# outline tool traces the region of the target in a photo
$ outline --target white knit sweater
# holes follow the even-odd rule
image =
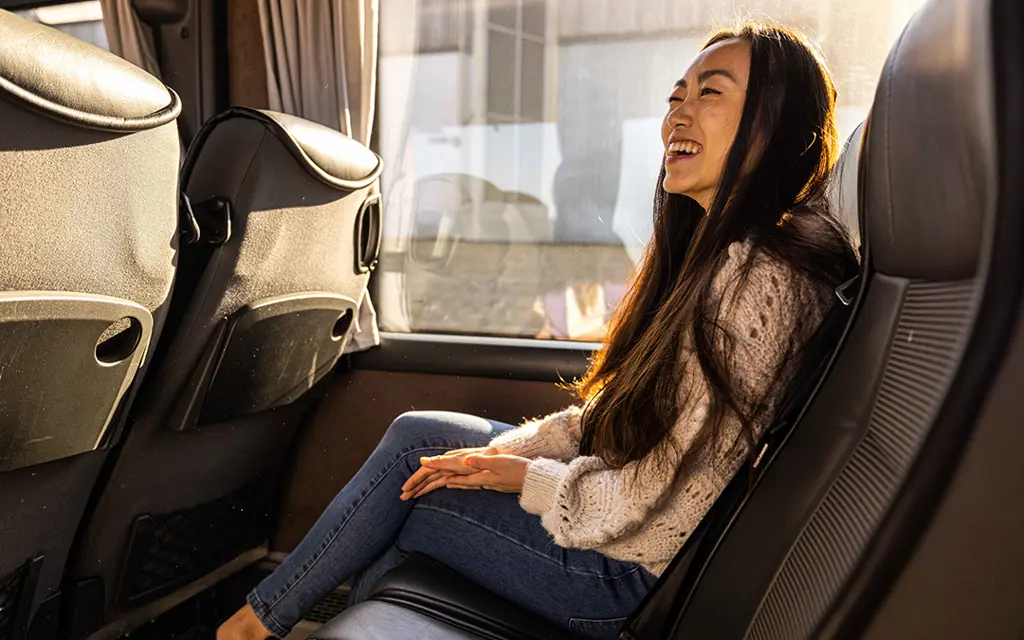
[[[662,445],[672,465],[646,465],[642,474],[636,475],[636,461],[621,468],[608,467],[599,457],[579,455],[581,409],[575,406],[508,431],[490,443],[502,453],[531,458],[519,501],[524,510],[537,515],[560,547],[593,549],[618,560],[638,563],[659,576],[750,454],[742,443],[729,451],[740,432],[740,421],[732,414],[722,424],[721,447],[705,446],[684,476],[674,483],[674,468],[690,448],[707,415],[710,395],[695,358],[689,357],[684,384],[696,385],[671,434],[679,446]],[[719,322],[733,338],[732,371],[742,391],[766,390],[791,344],[804,344],[820,324],[833,293],[814,284],[788,267],[759,254],[743,287],[736,278],[750,251],[749,243],[736,243],[729,248],[729,257],[713,281],[713,294],[723,296]],[[771,411],[767,411],[755,425],[758,437],[763,433]],[[793,366],[783,376],[788,381]],[[679,346],[686,358],[686,344]]]

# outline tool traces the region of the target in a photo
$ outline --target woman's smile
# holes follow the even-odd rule
[[[666,167],[675,164],[684,164],[697,158],[703,151],[703,145],[696,141],[688,138],[676,137],[670,137],[665,153],[665,163]]]

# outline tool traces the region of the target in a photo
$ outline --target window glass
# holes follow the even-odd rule
[[[76,2],[45,6],[29,10],[20,10],[14,12],[22,17],[45,24],[77,38],[84,40],[106,50],[110,50],[104,26],[101,5],[99,1]]]
[[[386,169],[383,179],[385,225],[376,296],[383,330],[600,341],[612,309],[623,297],[627,280],[652,231],[651,204],[662,155],[660,133],[665,97],[712,29],[744,17],[772,19],[802,29],[822,50],[839,86],[839,131],[845,139],[864,118],[890,46],[922,0],[569,0],[389,0],[380,6],[379,136]]]

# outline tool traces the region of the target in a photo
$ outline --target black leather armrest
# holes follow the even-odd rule
[[[501,639],[511,638],[537,640],[550,640],[567,637],[565,631],[486,590],[437,560],[420,554],[413,554],[402,564],[384,576],[371,591],[370,600],[394,604],[429,616],[473,633],[477,637]]]

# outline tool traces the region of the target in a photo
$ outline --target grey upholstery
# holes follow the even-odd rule
[[[973,438],[984,428],[988,436],[1019,433],[1019,416],[1006,411],[978,422],[993,380],[1020,388],[1019,361],[1008,372],[999,370],[1008,345],[1019,343],[1024,270],[1019,241],[1024,230],[1024,187],[1017,178],[1024,168],[1019,30],[1024,13],[1014,0],[934,0],[921,8],[889,55],[865,129],[859,167],[865,257],[860,292],[836,358],[790,434],[763,452],[736,504],[715,505],[700,543],[685,550],[661,578],[651,597],[627,623],[622,636],[635,640],[671,638],[785,638],[860,637],[919,543],[936,543],[922,536]],[[938,630],[1021,629],[1019,608],[1000,611],[1001,619],[972,620],[971,615],[992,615],[991,599],[1012,602],[1014,597],[983,591],[1021,592],[1019,539],[994,526],[997,516],[985,522],[992,537],[980,539],[962,530],[959,543],[917,570],[917,593],[938,593],[920,582],[923,570],[943,583],[945,600],[972,603],[936,616],[956,623]],[[971,556],[978,545],[996,544],[1002,555],[985,554],[989,573],[1002,575],[1001,582],[987,583],[972,575],[975,590],[968,594],[949,562],[953,554]],[[372,602],[374,609],[357,605],[316,637],[343,638],[368,627],[368,615],[389,616],[383,602]],[[932,613],[920,601],[916,610],[889,609],[875,637],[901,637],[892,628],[918,629],[917,620]],[[435,579],[409,588],[408,608],[439,590]],[[478,594],[465,588],[461,603],[470,609]],[[1020,511],[1019,495],[997,508]],[[433,638],[461,637],[430,627]],[[1020,518],[997,517],[1018,528]],[[433,608],[451,610],[451,604],[438,602]]]
[[[180,273],[171,312],[174,329],[160,351],[112,473],[88,525],[75,571],[76,580],[102,579],[106,622],[134,609],[154,614],[185,592],[181,589],[223,567],[238,555],[262,547],[269,533],[277,472],[310,399],[309,389],[332,368],[350,334],[350,322],[369,280],[369,271],[357,265],[358,226],[378,199],[379,157],[338,132],[287,116],[236,108],[209,121],[191,146],[182,179],[200,228],[199,242],[183,244]],[[230,211],[230,238],[222,243],[214,217],[223,225],[224,203]],[[362,240],[379,232],[378,217],[362,236]]]
[[[115,437],[146,352],[162,329],[173,278],[177,239],[177,170],[180,155],[174,120],[180,108],[176,95],[154,78],[111,54],[56,31],[0,10],[0,270],[0,611],[0,638],[14,606],[11,591],[36,579],[36,586],[20,603],[26,613],[16,626],[23,626],[46,599],[45,624],[53,623],[61,577],[77,527],[106,456],[105,448]],[[101,364],[96,342],[128,336],[125,353]],[[25,570],[27,560],[42,557],[38,572]]]

